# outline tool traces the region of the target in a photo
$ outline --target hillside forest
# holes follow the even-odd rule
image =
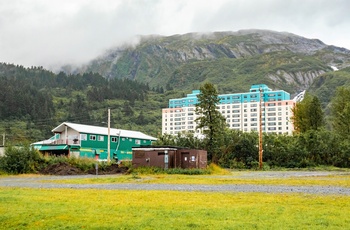
[[[66,75],[63,71],[57,74],[39,67],[26,68],[7,64],[0,64],[0,133],[5,135],[6,143],[31,142],[43,140],[52,136],[51,130],[64,121],[107,127],[107,109],[111,108],[111,126],[117,128],[137,130],[156,136],[160,130],[161,109],[167,105],[167,100],[164,95],[162,87],[151,88],[146,84],[126,79],[114,79],[108,80],[100,75],[92,73]]]

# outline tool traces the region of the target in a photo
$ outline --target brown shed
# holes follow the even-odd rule
[[[145,166],[154,167],[158,167],[166,169],[171,168],[206,168],[207,164],[207,151],[204,150],[190,149],[182,147],[166,146],[147,146],[145,147],[136,147],[132,148],[132,165],[135,167]]]

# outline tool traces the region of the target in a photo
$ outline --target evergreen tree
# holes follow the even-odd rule
[[[146,124],[146,120],[143,112],[142,110],[139,115],[136,119],[135,123],[139,125],[145,125]]]
[[[225,129],[225,119],[220,112],[216,110],[216,106],[220,100],[216,89],[212,83],[206,83],[200,87],[200,93],[198,96],[198,103],[196,106],[196,112],[199,116],[196,120],[197,124],[197,128],[202,129],[205,135],[206,135],[207,143],[208,158],[212,160],[216,164],[219,158],[220,148],[220,140],[222,136]]]

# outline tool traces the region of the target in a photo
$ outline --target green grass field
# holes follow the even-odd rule
[[[79,189],[45,189],[11,188],[0,187],[0,229],[160,229],[318,229],[350,229],[350,196],[332,195],[295,194],[290,193],[286,194],[211,192],[150,191]],[[131,175],[124,175],[89,179],[60,181],[59,183],[108,183],[120,183],[129,182],[144,183],[148,180],[158,183],[193,183],[202,184],[237,183],[237,178],[222,180],[226,175],[207,176],[161,175],[143,175],[137,178]],[[305,178],[296,178],[272,179],[267,184],[266,179],[261,180],[261,184],[318,185],[333,185],[348,187],[350,179],[348,175],[340,175]],[[240,182],[259,184],[258,180],[239,178]]]

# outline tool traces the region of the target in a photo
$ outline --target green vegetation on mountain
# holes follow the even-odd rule
[[[235,32],[220,32],[204,34],[189,33],[184,35],[162,36],[142,36],[138,45],[119,47],[110,50],[104,55],[92,61],[79,71],[83,72],[90,71],[99,73],[108,78],[128,78],[147,83],[152,87],[158,86],[169,89],[181,88],[189,91],[199,86],[208,80],[218,86],[219,93],[247,91],[251,84],[262,83],[268,84],[272,88],[284,89],[293,95],[308,88],[316,77],[328,72],[332,72],[331,66],[335,66],[340,69],[350,65],[350,51],[345,49],[326,45],[317,39],[307,39],[293,34],[259,30],[247,30]]]
[[[139,130],[156,136],[161,129],[161,108],[166,107],[168,98],[164,95],[159,97],[161,88],[150,89],[149,85],[126,79],[112,79],[108,80],[100,75],[95,73],[74,74],[68,75],[63,72],[56,74],[41,68],[29,68],[1,63],[0,68],[0,134],[6,134],[6,140],[13,143],[27,141],[39,141],[52,136],[51,130],[62,122],[66,121],[101,126],[107,126],[107,108],[112,110],[111,127]]]
[[[320,100],[324,108],[328,107],[328,103],[329,104],[331,100],[335,95],[336,89],[341,86],[348,87],[350,86],[350,67],[349,67],[336,71],[330,72],[320,75],[319,77],[315,78],[308,90],[311,93],[317,96]]]

